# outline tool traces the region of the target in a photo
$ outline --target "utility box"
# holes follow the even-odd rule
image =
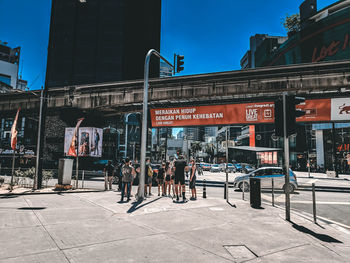
[[[59,159],[58,176],[58,184],[61,185],[69,185],[71,184],[73,165],[73,159]]]
[[[256,208],[260,208],[261,206],[261,190],[260,179],[252,177],[250,177],[250,203],[251,207]]]

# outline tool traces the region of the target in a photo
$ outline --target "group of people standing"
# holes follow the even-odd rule
[[[190,200],[197,200],[196,185],[196,181],[197,169],[195,161],[191,160],[190,169],[183,156],[179,156],[179,159],[171,162],[163,163],[156,174],[156,177],[158,185],[158,195],[173,197],[174,202],[179,202],[180,197],[182,197],[184,203],[187,201],[186,196],[185,177],[185,173],[189,173],[189,186],[191,190],[191,196]],[[137,162],[133,165],[127,157],[122,165],[117,170],[117,176],[119,176],[119,189],[121,192],[121,202],[123,202],[126,195],[127,201],[129,201],[131,196],[131,189],[133,181],[137,178],[140,179],[140,166]],[[145,196],[152,196],[152,184],[154,173],[150,163],[150,159],[147,157],[144,177],[145,179]],[[109,160],[105,168],[105,190],[112,189],[112,184],[114,173],[114,167]],[[172,190],[172,196],[170,194]]]

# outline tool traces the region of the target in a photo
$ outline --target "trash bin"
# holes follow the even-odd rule
[[[260,208],[261,206],[261,190],[260,179],[252,177],[250,179],[250,203],[251,207],[256,208]]]
[[[61,185],[70,185],[71,183],[72,174],[73,166],[73,159],[59,159],[58,176],[58,184]]]

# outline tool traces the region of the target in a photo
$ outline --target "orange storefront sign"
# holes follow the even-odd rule
[[[274,123],[274,102],[260,102],[258,103],[231,104],[206,106],[180,107],[173,108],[151,109],[150,111],[151,115],[152,127],[180,127],[189,126],[238,124],[247,124],[270,123]],[[331,104],[330,99],[321,99],[317,100],[307,100],[305,104],[298,107],[306,111],[306,115],[298,119],[298,121],[306,122],[311,121],[329,121],[331,114]]]

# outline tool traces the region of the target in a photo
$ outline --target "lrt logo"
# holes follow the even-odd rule
[[[343,114],[344,111],[345,113],[346,114],[350,114],[350,106],[345,106],[345,102],[342,106],[339,106],[340,111],[339,114]]]
[[[246,121],[257,121],[258,119],[258,109],[246,109]]]

